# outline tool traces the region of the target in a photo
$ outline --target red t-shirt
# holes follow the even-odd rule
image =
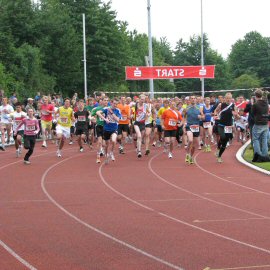
[[[50,111],[54,111],[54,106],[52,104],[48,104],[48,105],[43,104],[41,107],[41,120],[48,122],[48,121],[52,121],[52,113],[48,113],[47,111],[49,110]]]

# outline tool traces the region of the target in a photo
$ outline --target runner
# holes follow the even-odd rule
[[[92,110],[91,113],[91,122],[93,122],[95,123],[97,140],[97,156],[96,163],[100,163],[101,161],[100,157],[104,155],[103,146],[103,132],[104,120],[101,118],[96,114],[98,111],[102,111],[104,107],[107,107],[108,103],[108,98],[103,98],[105,99],[100,98],[102,99],[99,99],[99,105]]]
[[[126,99],[123,95],[120,100],[120,102],[117,106],[118,109],[120,110],[122,117],[119,121],[118,130],[118,135],[117,140],[120,145],[119,148],[119,153],[121,154],[125,154],[124,148],[127,138],[129,129],[130,119],[130,106],[126,104]]]
[[[227,145],[228,141],[233,138],[233,116],[237,116],[237,109],[235,105],[233,104],[232,99],[232,94],[228,92],[225,96],[225,102],[219,104],[215,110],[215,114],[219,114],[218,115],[220,119],[218,125],[218,131],[220,138],[218,142],[217,151],[216,150],[217,161],[220,163],[224,162],[223,161],[221,157],[225,150]]]
[[[80,148],[79,151],[82,152],[84,151],[83,147],[83,143],[87,137],[88,133],[89,117],[90,116],[89,111],[84,110],[84,101],[85,100],[81,99],[78,104],[78,111],[74,113],[74,118],[76,119],[75,130],[75,135],[77,136],[78,140],[78,144]]]
[[[24,160],[24,164],[29,165],[30,163],[29,159],[30,157],[33,153],[36,141],[36,136],[38,133],[40,129],[38,120],[34,117],[34,113],[33,109],[29,108],[28,111],[28,118],[23,118],[18,126],[14,132],[14,136],[17,136],[17,134],[21,127],[24,125],[24,148],[28,150],[28,151],[25,155]]]
[[[59,115],[57,124],[56,129],[58,144],[57,156],[61,158],[62,154],[61,151],[64,145],[64,141],[70,137],[70,128],[72,124],[72,121],[74,121],[74,116],[73,111],[71,107],[71,102],[69,98],[66,98],[64,102],[64,106],[59,107],[57,112],[55,113]]]
[[[202,122],[203,133],[202,134],[202,139],[204,143],[205,152],[211,152],[211,145],[213,133],[212,116],[212,107],[214,107],[210,105],[210,98],[208,97],[205,98],[205,103],[203,106],[203,110],[204,118]]]
[[[108,164],[110,160],[115,161],[114,153],[114,149],[116,144],[118,128],[118,124],[119,120],[122,116],[120,111],[117,107],[119,101],[116,97],[111,103],[111,107],[102,108],[104,109],[96,112],[96,113],[100,118],[104,120],[104,125],[103,138],[105,142],[105,154],[106,158],[105,163]],[[109,143],[111,139],[111,146],[110,153],[108,153]]]
[[[89,121],[88,124],[88,131],[87,142],[89,145],[91,149],[92,147],[96,133],[95,135],[95,123],[91,121]],[[89,113],[90,116],[91,114],[93,109],[97,107],[94,103],[96,103],[95,102],[94,98],[90,97],[87,100],[87,105],[85,107],[85,111],[86,109]],[[102,99],[104,98],[99,98]]]
[[[7,144],[9,144],[10,140],[11,130],[11,126],[12,126],[9,120],[9,114],[10,114],[14,112],[14,110],[12,106],[8,104],[8,100],[6,97],[2,99],[2,106],[0,106],[0,111],[1,117],[0,122],[1,138],[2,146],[0,146],[0,150],[5,151],[5,132],[7,132]]]
[[[134,130],[136,134],[137,146],[137,154],[138,158],[141,158],[142,156],[141,150],[142,140],[143,137],[145,132],[145,120],[150,116],[150,112],[146,103],[145,102],[145,95],[140,95],[139,100],[136,104],[135,107],[135,112],[134,110],[135,117],[134,126]]]
[[[20,157],[19,156],[22,152],[22,138],[24,134],[24,125],[21,126],[18,130],[16,136],[14,135],[15,131],[22,121],[23,119],[27,117],[27,115],[26,113],[22,111],[22,107],[20,103],[18,101],[15,105],[16,107],[16,111],[10,114],[10,119],[12,120],[13,124],[13,136],[15,144],[16,153],[16,157]]]
[[[173,157],[172,151],[173,153],[173,146],[175,142],[176,138],[177,128],[183,124],[182,121],[182,117],[180,113],[177,108],[175,100],[170,103],[170,108],[164,111],[162,115],[161,122],[162,127],[164,131],[165,149],[169,149],[168,159]]]
[[[244,113],[244,109],[239,109],[239,117],[236,117],[235,120],[235,126],[236,130],[237,142],[240,142],[240,140],[242,144],[244,144],[246,140],[246,134],[248,122],[248,118],[247,114],[245,117]]]
[[[196,98],[195,96],[191,96],[189,100],[190,100],[190,104],[183,112],[186,122],[186,130],[188,142],[187,148],[187,152],[185,160],[187,163],[192,164],[194,163],[193,157],[195,152],[195,147],[194,143],[196,143],[198,148],[200,143],[199,139],[200,131],[199,127],[200,119],[201,121],[204,117],[202,110],[196,103]]]
[[[162,129],[160,116],[158,116],[158,113],[161,107],[162,103],[162,101],[158,100],[157,101],[154,106],[156,112],[154,113],[157,115],[154,128],[154,140],[152,145],[154,148],[157,144],[157,147],[160,147],[161,145],[163,131]]]
[[[47,147],[46,138],[51,138],[52,123],[54,111],[54,106],[51,104],[49,104],[49,100],[47,96],[44,96],[42,99],[43,103],[41,106],[41,122],[42,136],[43,142],[42,147]]]

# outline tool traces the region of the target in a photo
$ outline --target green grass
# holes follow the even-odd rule
[[[250,144],[246,149],[244,153],[244,154],[243,158],[250,163],[252,163],[254,165],[264,169],[270,171],[270,162],[259,163],[257,162],[252,162],[253,156],[253,151],[250,147]]]

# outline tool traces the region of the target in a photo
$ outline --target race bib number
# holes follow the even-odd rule
[[[27,125],[26,127],[26,131],[35,131],[36,128],[35,125]]]
[[[176,120],[172,119],[169,119],[168,125],[174,127],[178,124],[177,123]]]
[[[78,116],[78,121],[86,121],[86,117],[84,116]]]
[[[191,132],[193,132],[194,133],[199,132],[199,125],[191,125],[190,128]]]
[[[60,120],[61,123],[67,124],[68,122],[68,118],[64,117],[61,117]]]
[[[225,126],[224,128],[224,132],[227,134],[231,134],[233,129],[232,126]]]
[[[206,128],[206,129],[211,127],[211,122],[203,122],[203,127]]]
[[[108,117],[107,118],[110,123],[116,123],[116,122],[113,117],[112,115],[108,115]]]

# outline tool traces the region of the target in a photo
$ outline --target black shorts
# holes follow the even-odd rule
[[[118,127],[118,135],[122,135],[123,131],[124,132],[128,133],[129,129],[129,125],[127,124],[119,124]]]
[[[200,131],[198,132],[191,132],[193,133],[193,137],[199,137],[200,135]],[[186,132],[191,131],[190,126],[186,126]]]
[[[156,125],[157,131],[161,133],[162,132],[163,132],[162,126],[160,125]]]
[[[88,130],[94,129],[96,125],[96,123],[90,123],[92,124],[88,124]]]
[[[145,123],[143,122],[139,122],[135,121],[134,123],[134,127],[136,125],[139,127],[140,131],[141,131],[145,130]]]
[[[236,129],[240,129],[240,132],[244,132],[246,130],[242,128],[243,127],[237,126],[236,125]]]
[[[96,131],[96,136],[99,137],[103,137],[103,126],[99,125],[96,125],[96,129],[95,127]]]
[[[164,130],[164,137],[176,137],[176,132],[178,131],[174,130]]]
[[[213,128],[213,133],[217,135],[219,135],[218,130],[218,125],[214,125]]]
[[[88,131],[86,128],[76,128],[75,134],[76,136],[83,135],[87,135]]]
[[[153,122],[149,123],[144,126],[147,128],[153,128]]]
[[[22,138],[24,134],[24,131],[23,130],[19,130],[15,136],[13,132],[13,139],[16,140],[18,135],[20,135]]]
[[[118,132],[116,131],[105,131],[104,129],[103,134],[103,139],[106,141],[110,140],[111,136],[111,135],[115,133],[117,135]]]
[[[76,127],[72,126],[70,128],[70,134],[74,134],[75,130],[75,128]]]

